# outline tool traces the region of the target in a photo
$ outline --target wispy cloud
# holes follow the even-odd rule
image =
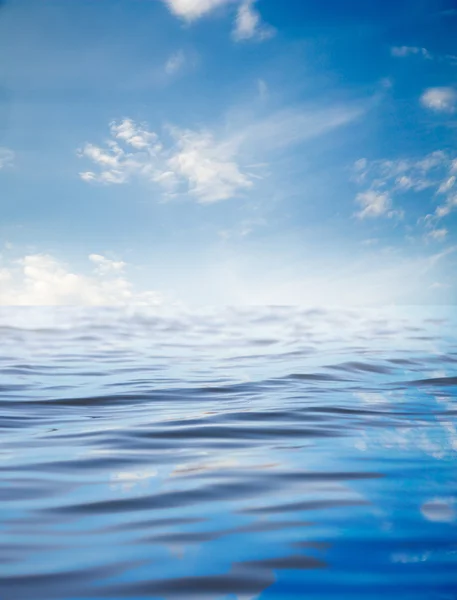
[[[435,54],[431,52],[427,49],[423,47],[411,46],[393,46],[391,49],[391,55],[395,57],[401,58],[405,58],[415,56],[420,57],[427,60],[440,61],[438,62],[448,63],[452,65],[457,65],[457,56],[453,55],[445,54]]]
[[[261,41],[269,39],[275,35],[276,30],[272,27],[263,23],[259,12],[254,5],[257,0],[245,0],[240,6],[238,10],[233,34],[233,38],[237,41],[252,40]]]
[[[250,172],[252,163],[268,159],[270,153],[281,151],[345,125],[357,118],[362,112],[360,108],[348,107],[333,107],[326,109],[308,109],[299,107],[275,112],[260,118],[247,117],[237,128],[225,127],[222,134],[208,129],[197,130],[168,127],[166,133],[167,144],[144,124],[138,124],[129,118],[110,124],[110,137],[103,147],[88,142],[78,152],[79,157],[91,160],[97,169],[81,172],[80,177],[84,182],[111,185],[123,185],[136,179],[159,186],[166,197],[186,194],[201,203],[211,203],[233,198],[252,188],[258,176]]]
[[[432,57],[431,53],[426,49],[421,47],[403,46],[395,46],[391,48],[391,52],[392,56],[399,57],[406,57],[414,55],[418,55],[424,57],[422,58],[431,59]]]
[[[14,162],[15,154],[11,149],[4,147],[0,147],[0,169],[2,169],[13,165]]]
[[[102,255],[96,254],[92,254],[87,258],[96,265],[96,271],[101,275],[123,272],[127,266],[125,262],[121,261],[117,261],[109,259]]]
[[[425,271],[428,271],[434,268],[437,264],[450,255],[455,254],[457,250],[457,246],[450,246],[438,253],[436,253],[428,257],[426,262]]]
[[[253,218],[249,219],[246,219],[240,222],[238,226],[234,228],[221,230],[218,233],[219,237],[224,241],[236,239],[241,239],[246,237],[250,235],[253,231],[259,227],[265,226],[268,222],[263,218]]]
[[[448,195],[446,199],[445,203],[437,207],[435,214],[437,218],[442,218],[447,216],[455,209],[457,209],[457,192]]]
[[[28,254],[19,259],[0,266],[0,305],[122,305],[126,304],[143,305],[157,305],[162,303],[162,296],[156,292],[137,292],[125,274],[126,264],[121,261],[113,261],[101,255],[93,254],[88,257],[95,267],[89,274],[76,273],[54,257],[46,254]]]
[[[257,82],[258,95],[261,100],[266,100],[268,97],[269,93],[269,89],[268,85],[266,81],[262,79],[258,79]]]
[[[168,59],[165,64],[165,72],[169,75],[173,75],[177,73],[182,70],[185,66],[187,61],[186,62],[186,57],[185,53],[181,50],[179,50],[170,55]]]
[[[365,203],[369,213],[364,216],[372,216],[388,214],[389,203],[388,199],[408,193],[419,193],[429,189],[437,199],[444,198],[444,203],[438,205],[434,215],[426,215],[420,219],[430,228],[440,218],[447,216],[457,205],[457,192],[455,188],[457,169],[457,159],[443,151],[436,151],[421,158],[403,158],[395,160],[381,160],[369,162],[365,159],[358,160],[354,166],[354,182],[366,189],[356,197],[360,204]],[[437,239],[444,234],[437,233],[434,238]],[[429,232],[429,236],[434,236]]]
[[[371,190],[357,194],[356,201],[363,208],[355,214],[359,219],[374,218],[387,215],[391,212],[392,201],[388,193],[384,192],[379,192]]]
[[[438,241],[440,242],[445,241],[448,235],[449,231],[445,228],[432,228],[425,236],[427,240]]]
[[[260,118],[254,118],[248,119],[234,136],[238,138],[238,143],[254,149],[258,152],[274,151],[294,146],[326,134],[334,130],[352,123],[365,113],[365,108],[360,105],[342,105],[322,107],[300,105],[273,112]]]
[[[457,91],[451,87],[432,87],[434,88],[429,88],[421,95],[421,102],[424,107],[439,112],[454,112],[457,105]]]

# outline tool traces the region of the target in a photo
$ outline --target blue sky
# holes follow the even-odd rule
[[[0,303],[5,304],[356,304],[453,303],[457,296],[456,270],[457,160],[457,3],[443,0],[362,1],[260,0],[5,0],[0,8],[0,77]]]

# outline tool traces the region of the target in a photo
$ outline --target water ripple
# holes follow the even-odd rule
[[[160,314],[145,310],[83,309],[0,309],[0,427],[2,442],[0,449],[0,600],[158,599],[261,600],[345,598],[423,600],[456,598],[457,580],[457,407],[457,316],[454,309],[441,307],[349,311],[277,307]]]

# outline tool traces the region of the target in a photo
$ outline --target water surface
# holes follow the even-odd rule
[[[457,328],[454,308],[325,311],[279,307],[273,308],[156,314],[146,310],[66,309],[2,309],[0,313],[0,600],[161,599],[255,600],[352,599],[452,600],[457,598]]]

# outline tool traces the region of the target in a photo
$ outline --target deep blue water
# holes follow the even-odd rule
[[[161,599],[255,600],[354,599],[448,600],[457,599],[457,321],[455,308],[400,309],[329,311],[276,308],[157,314],[143,310],[52,309],[0,309],[0,600]]]

